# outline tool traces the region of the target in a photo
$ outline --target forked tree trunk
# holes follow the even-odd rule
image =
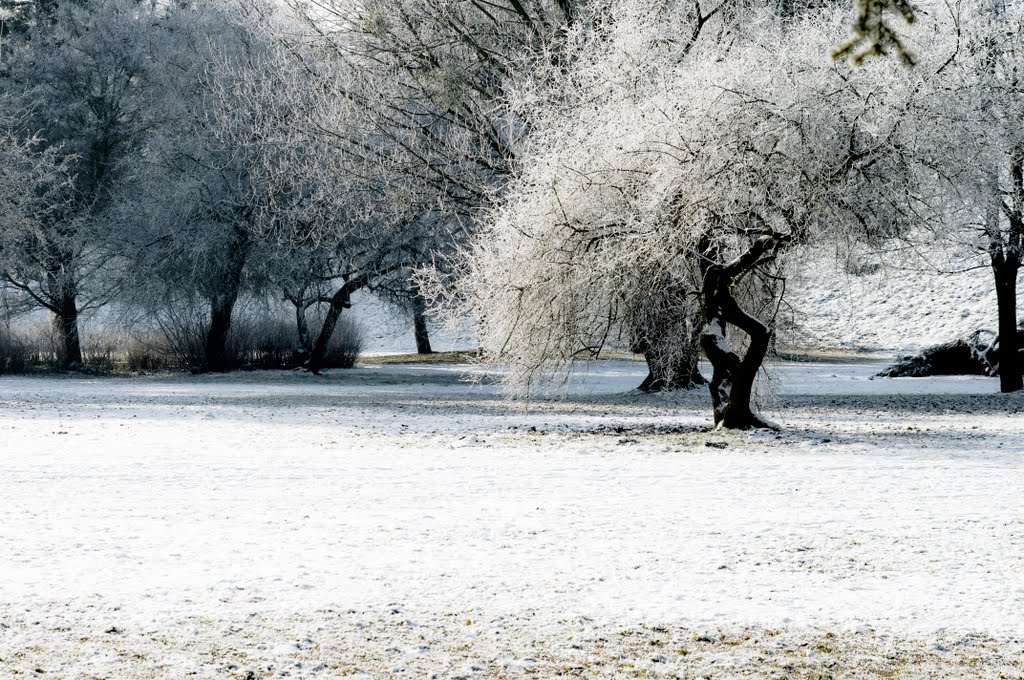
[[[992,256],[992,267],[994,275],[997,301],[999,346],[997,355],[999,366],[1000,390],[1004,393],[1014,392],[1024,389],[1020,362],[1016,312],[1017,308],[1016,293],[1017,277],[1020,266],[1020,256],[1012,252],[1009,256],[1001,251]]]
[[[418,354],[433,354],[427,324],[426,303],[417,286],[413,283],[412,290],[412,299],[415,341]]]

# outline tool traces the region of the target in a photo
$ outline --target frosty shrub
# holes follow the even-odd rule
[[[32,365],[33,355],[27,343],[17,334],[9,328],[0,327],[0,374],[23,372]]]
[[[294,320],[265,310],[250,309],[239,315],[234,322],[228,341],[228,348],[231,368],[244,369],[279,369],[294,368],[304,365],[309,356],[300,349]],[[352,368],[363,345],[363,335],[360,327],[348,317],[342,317],[338,322],[326,351],[323,368]]]
[[[362,328],[355,322],[349,318],[343,318],[339,321],[328,347],[323,362],[323,368],[352,368],[358,358],[364,343],[364,334]]]
[[[145,373],[167,371],[177,366],[170,359],[161,346],[162,337],[157,334],[150,333],[139,336],[131,336],[126,339],[123,349],[124,368],[133,373]]]
[[[15,328],[8,325],[0,327],[0,374],[25,372],[55,369],[59,367],[57,342],[52,326],[48,324],[42,323]]]
[[[257,304],[236,311],[227,343],[227,369],[279,369],[294,368],[305,365],[309,355],[301,351],[294,320],[277,310]],[[194,372],[204,371],[207,364],[206,354],[209,319],[207,312],[201,305],[182,305],[177,308],[162,310],[157,316],[161,332],[143,338],[136,361],[148,361],[162,367],[170,366]],[[338,322],[326,351],[322,368],[349,368],[353,366],[363,346],[363,333],[361,328],[349,318],[343,317]]]
[[[192,372],[202,372],[206,366],[206,341],[209,323],[205,312],[199,307],[190,304],[172,305],[157,312],[154,316],[162,335],[158,343],[153,349],[169,358],[174,365]]]
[[[294,367],[302,361],[296,357],[297,336],[294,323],[285,319],[257,313],[242,314],[233,323],[228,340],[228,352],[232,368],[276,369]]]
[[[82,336],[82,351],[83,361],[91,371],[108,372],[114,371],[119,367],[123,354],[123,349],[127,344],[127,338],[114,331],[103,331]]]

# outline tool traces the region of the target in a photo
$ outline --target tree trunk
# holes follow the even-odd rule
[[[418,286],[413,284],[411,289],[412,297],[415,340],[418,354],[432,354],[433,352],[430,342],[427,324],[426,303],[419,290]]]
[[[1024,388],[1021,372],[1017,326],[1017,312],[1016,291],[1017,277],[1020,265],[1020,256],[1012,253],[1008,256],[1001,251],[992,257],[992,266],[995,279],[997,302],[999,346],[998,353],[1000,388],[1001,392],[1006,393],[1018,391]]]
[[[677,389],[689,389],[707,383],[697,368],[701,350],[698,329],[700,325],[700,310],[693,302],[691,290],[674,277],[661,273],[652,276],[646,281],[647,291],[635,300],[630,316],[632,338],[631,349],[634,353],[643,354],[649,369],[648,374],[637,390],[649,392]]]
[[[298,340],[297,346],[295,352],[300,361],[303,362],[308,358],[310,351],[310,336],[306,314],[306,308],[305,301],[300,298],[294,302],[295,306],[296,328]]]
[[[637,389],[646,392],[655,392],[679,389],[690,389],[707,384],[707,380],[703,377],[698,368],[699,350],[685,353],[663,359],[659,352],[649,349],[643,353],[650,372]]]
[[[58,338],[57,359],[59,368],[63,370],[73,370],[81,368],[83,364],[80,335],[78,325],[77,292],[73,282],[69,281],[67,275],[62,273],[57,274],[49,273],[48,278],[49,297],[53,303],[54,325]]]
[[[318,374],[322,368],[327,349],[343,310],[351,308],[351,295],[366,283],[366,278],[361,278],[347,281],[332,296],[329,308],[310,354],[306,366],[311,373]]]
[[[753,384],[770,346],[772,333],[765,324],[741,309],[731,290],[735,275],[728,267],[705,264],[703,285],[708,323],[701,336],[701,344],[713,368],[713,376],[709,385],[711,394],[716,429],[775,428],[772,424],[756,415],[751,405]],[[731,324],[749,335],[749,347],[742,358],[731,347],[726,338],[726,327]]]
[[[210,300],[210,325],[207,337],[206,348],[206,371],[218,373],[228,372],[231,368],[232,361],[227,348],[227,340],[230,330],[234,305],[237,300],[237,290],[217,294]]]
[[[206,371],[218,373],[228,372],[232,367],[227,345],[228,336],[231,327],[233,310],[240,292],[242,275],[248,253],[248,239],[244,233],[237,233],[236,238],[229,247],[226,269],[222,273],[217,286],[210,298],[210,324],[206,344]]]

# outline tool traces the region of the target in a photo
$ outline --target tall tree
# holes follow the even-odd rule
[[[1020,97],[1024,83],[1024,3],[1013,0],[986,0],[977,3],[927,6],[928,30],[933,36],[921,64],[928,77],[907,118],[919,130],[915,138],[922,176],[930,183],[945,237],[976,247],[986,255],[995,281],[999,346],[997,355],[1001,392],[1019,391],[1024,385],[1018,338],[1017,293],[1024,223],[1024,109]]]
[[[53,314],[60,346],[60,364],[69,369],[82,364],[78,315],[107,301],[111,289],[97,275],[107,260],[102,235],[109,226],[113,195],[125,178],[123,162],[137,150],[149,127],[141,93],[148,85],[151,65],[144,37],[156,27],[153,10],[130,0],[95,0],[88,3],[66,3],[52,9],[46,20],[32,21],[26,34],[9,48],[2,84],[16,106],[31,112],[19,130],[22,140],[37,134],[42,146],[63,160],[73,181],[62,186],[63,195],[54,199],[53,209],[41,215],[31,238],[20,240],[21,247],[8,246],[4,275],[7,284]]]

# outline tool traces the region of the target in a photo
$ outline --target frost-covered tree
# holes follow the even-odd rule
[[[16,132],[19,140],[38,139],[37,145],[65,165],[71,181],[60,185],[60,195],[51,195],[51,209],[37,214],[38,220],[28,232],[7,234],[3,264],[5,281],[31,302],[53,313],[60,347],[60,363],[69,368],[82,363],[78,318],[81,313],[108,301],[112,285],[100,275],[109,257],[103,245],[111,221],[112,197],[124,180],[124,163],[138,148],[150,125],[141,94],[148,86],[152,65],[143,39],[154,29],[155,14],[150,7],[128,0],[96,0],[90,3],[64,3],[30,25],[25,33],[7,47],[1,84],[8,96],[3,103],[30,112]]]
[[[1024,232],[1024,90],[1024,3],[1012,0],[986,0],[968,4],[927,4],[927,26],[921,28],[925,35],[917,49],[926,78],[906,117],[916,131],[913,137],[922,179],[929,184],[939,219],[934,226],[942,236],[957,243],[973,245],[987,256],[995,281],[999,343],[998,357],[1001,391],[1010,392],[1022,389],[1020,350],[1017,341],[1017,283]]]
[[[147,144],[132,167],[141,192],[121,208],[126,214],[122,251],[131,262],[136,282],[134,302],[168,314],[173,308],[190,307],[204,337],[194,370],[226,371],[230,368],[227,346],[235,306],[243,292],[272,284],[283,270],[293,272],[298,255],[274,244],[278,235],[302,225],[320,230],[323,222],[338,222],[337,173],[328,175],[325,166],[335,163],[323,145],[313,144],[295,131],[296,121],[303,118],[315,92],[297,64],[288,59],[252,17],[230,4],[208,3],[200,5],[181,3],[169,10],[164,20],[172,37],[159,47],[166,67],[159,78],[160,98],[152,104],[161,115]],[[319,270],[302,276],[319,277]]]
[[[598,348],[621,327],[636,297],[649,294],[643,285],[685,283],[704,319],[699,342],[715,370],[710,387],[716,425],[732,429],[766,425],[750,404],[753,382],[771,342],[772,328],[748,303],[764,303],[787,246],[839,230],[864,230],[898,217],[889,193],[894,181],[907,177],[898,137],[907,85],[896,66],[885,62],[857,72],[831,62],[827,53],[845,17],[781,21],[774,9],[751,7],[703,21],[651,1],[611,2],[605,16],[612,27],[593,42],[584,37],[570,71],[534,81],[518,93],[524,105],[533,107],[530,160],[476,239],[462,293],[479,318],[482,343],[488,358],[511,365],[511,381],[528,387],[544,380],[545,371],[564,372],[573,358]],[[680,45],[677,35],[698,37]]]
[[[431,223],[441,226],[422,239],[418,261],[448,275],[448,288],[461,271],[458,255],[460,244],[474,230],[480,211],[492,205],[521,160],[522,142],[531,128],[528,108],[509,108],[508,85],[538,67],[545,71],[567,67],[573,42],[582,34],[600,34],[610,24],[603,4],[564,0],[535,0],[392,2],[369,0],[357,3],[320,3],[307,17],[308,25],[351,66],[355,77],[346,82],[347,96],[359,107],[376,142],[355,152],[392,177],[381,200],[403,203],[408,212],[432,213]],[[687,386],[697,377],[695,343],[676,343],[669,329],[694,324],[692,303],[653,297],[636,299],[632,345],[645,353],[652,368],[644,388]],[[709,9],[691,1],[677,3],[692,15],[697,30],[719,12],[739,3],[729,0]],[[416,289],[400,281],[388,288],[407,291],[414,309],[418,303]],[[419,346],[426,347],[425,325],[417,324]],[[794,13],[810,3],[800,0],[788,0]]]

